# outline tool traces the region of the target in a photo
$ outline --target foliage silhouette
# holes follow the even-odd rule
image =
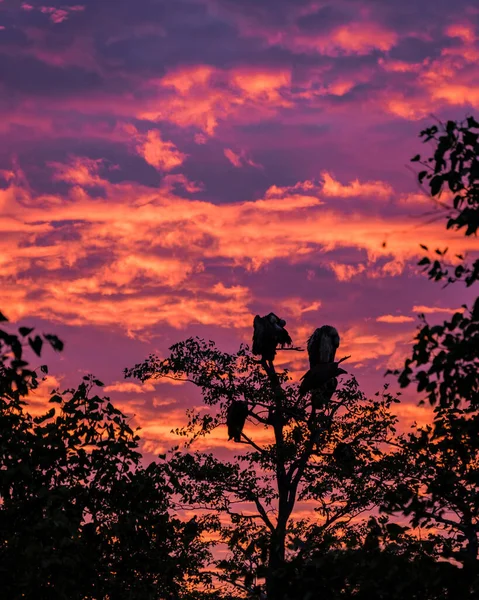
[[[347,381],[334,398],[319,407],[308,396],[300,397],[297,384],[291,384],[287,372],[282,371],[270,376],[268,368],[264,370],[243,345],[235,355],[222,352],[212,342],[191,338],[171,347],[169,357],[163,360],[151,355],[145,362],[125,371],[126,376],[145,380],[164,377],[189,381],[200,388],[206,405],[217,409],[210,414],[192,409],[188,411],[189,423],[177,432],[186,438],[187,450],[200,437],[207,436],[217,429],[226,435],[225,422],[229,403],[242,399],[249,404],[249,422],[256,424],[255,438],[248,431],[242,434],[242,452],[231,461],[221,459],[210,453],[184,451],[176,446],[165,461],[165,469],[169,476],[169,483],[190,509],[203,510],[221,517],[220,539],[228,548],[229,556],[216,562],[216,567],[221,569],[220,579],[248,597],[267,592],[268,599],[297,597],[294,586],[290,586],[290,564],[301,562],[324,537],[339,541],[351,520],[380,504],[383,494],[382,466],[383,446],[394,436],[396,419],[390,412],[391,405],[398,401],[386,390],[372,400],[362,395],[354,378]],[[313,501],[317,517],[294,518],[293,510],[297,501]],[[336,453],[334,448],[346,444],[353,449],[353,458]],[[269,428],[271,440],[261,441],[256,437]]]
[[[90,598],[132,599],[189,598],[188,583],[201,581],[199,569],[207,555],[207,547],[200,539],[202,524],[198,523],[192,532],[191,524],[169,516],[170,496],[161,468],[153,463],[145,468],[140,463],[138,437],[128,424],[126,417],[105,398],[94,394],[93,389],[104,384],[90,376],[85,377],[77,389],[51,392],[52,409],[40,416],[32,417],[26,410],[28,394],[39,387],[39,376],[24,358],[25,345],[40,356],[44,339],[59,351],[63,346],[56,336],[49,335],[30,337],[31,330],[20,328],[18,336],[0,329],[0,576],[3,598],[83,599]],[[48,368],[42,365],[41,370],[45,374]]]
[[[400,439],[401,450],[390,459],[390,474],[396,486],[385,497],[383,508],[387,513],[400,512],[410,518],[412,523],[432,531],[429,537],[435,544],[441,558],[461,564],[462,570],[455,587],[458,597],[479,597],[478,561],[479,541],[479,446],[478,437],[479,413],[479,297],[470,309],[464,303],[462,312],[456,312],[449,321],[431,327],[421,314],[422,326],[416,337],[412,352],[399,376],[399,384],[404,388],[413,383],[434,408],[434,419],[431,425],[419,428]],[[445,182],[454,195],[446,227],[462,231],[468,236],[477,234],[479,211],[479,124],[471,116],[465,122],[448,121],[446,125],[433,126],[421,132],[421,136],[437,145],[433,156],[422,163],[433,167],[418,174],[419,181],[429,180],[432,195],[437,195]],[[459,254],[459,266],[444,265],[447,250],[435,252],[441,258],[433,263],[426,256],[418,264],[426,266],[429,278],[435,281],[447,279],[447,283],[464,282],[468,288],[477,283],[479,276],[479,259],[469,266]],[[419,154],[411,160],[420,160]]]
[[[185,448],[175,447],[157,463],[142,465],[138,435],[130,428],[126,416],[94,391],[104,384],[88,375],[76,389],[51,392],[50,411],[35,417],[28,413],[28,398],[48,371],[45,364],[34,370],[24,358],[26,350],[40,358],[45,344],[60,352],[64,344],[54,335],[37,335],[33,328],[20,327],[17,336],[0,329],[0,579],[7,598],[222,600],[265,598],[269,600],[403,599],[443,600],[479,597],[478,561],[479,543],[479,382],[479,299],[439,325],[430,326],[423,315],[411,356],[397,374],[402,388],[414,383],[423,400],[434,406],[434,422],[397,437],[393,405],[399,401],[387,388],[371,399],[364,396],[353,377],[322,395],[292,383],[287,371],[277,372],[272,361],[265,366],[254,359],[245,345],[236,354],[223,353],[212,343],[193,337],[172,346],[166,360],[153,356],[125,372],[126,377],[180,379],[197,385],[210,412],[189,409],[187,425],[176,432],[185,439]],[[479,124],[471,117],[461,123],[452,121],[425,129],[420,136],[437,145],[433,157],[422,160],[420,154],[412,159],[424,165],[418,179],[429,184],[432,197],[437,197],[446,183],[453,195],[451,206],[441,203],[448,216],[447,228],[475,236],[479,225]],[[196,441],[219,430],[226,440],[228,408],[240,401],[248,404],[248,423],[245,431],[234,430],[239,452],[230,460],[192,449]],[[479,259],[469,265],[461,255],[457,264],[447,264],[448,251],[437,249],[434,261],[428,255],[419,262],[432,280],[474,286],[479,278]],[[227,551],[213,561],[203,533],[210,533]],[[174,516],[174,508],[192,508],[197,516],[185,522]],[[304,516],[293,511],[307,501],[314,506],[314,514]],[[427,536],[419,538],[410,528],[419,527]],[[204,571],[205,564],[214,564],[214,572]]]
[[[405,387],[414,382],[419,393],[426,393],[427,400],[433,405],[439,402],[443,406],[459,406],[463,400],[474,404],[479,402],[479,300],[477,297],[471,309],[463,305],[464,312],[456,312],[451,319],[440,325],[430,326],[424,315],[420,315],[422,326],[416,338],[411,358],[407,359],[399,378],[400,386]],[[447,228],[463,231],[466,236],[476,236],[479,222],[479,124],[472,116],[460,122],[451,121],[430,127],[420,133],[426,142],[432,141],[436,144],[433,156],[424,160],[418,155],[411,160],[421,162],[426,169],[418,173],[419,182],[428,181],[432,197],[438,195],[446,182],[454,196],[451,205],[443,204],[448,217]],[[479,257],[469,266],[462,255],[455,256],[460,262],[456,265],[445,264],[448,249],[436,249],[437,258],[433,261],[425,256],[418,265],[424,265],[430,279],[437,281],[447,280],[447,285],[461,280],[469,288],[479,280]],[[422,249],[429,250],[423,244]]]

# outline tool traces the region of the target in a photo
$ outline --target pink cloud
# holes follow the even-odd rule
[[[469,23],[456,23],[446,27],[446,34],[450,37],[456,37],[461,39],[464,43],[468,44],[472,43],[476,41],[476,36],[474,27]]]
[[[365,21],[357,21],[340,26],[325,34],[308,35],[303,32],[297,32],[290,37],[285,35],[281,37],[280,44],[298,51],[315,52],[330,56],[347,55],[367,55],[375,50],[388,51],[395,45],[398,39],[397,33],[384,27],[377,23]]]
[[[44,14],[49,15],[50,20],[55,24],[59,24],[63,22],[68,19],[71,13],[80,12],[85,10],[85,7],[81,5],[67,6],[58,7],[46,6],[42,6],[36,7],[30,4],[26,3],[22,3],[21,8],[25,11],[30,12],[36,10]]]
[[[240,153],[236,153],[232,150],[227,147],[224,151],[225,157],[229,160],[231,164],[237,168],[241,168],[247,165],[257,168],[262,168],[260,164],[255,163],[252,159],[248,158],[245,151],[241,151]]]

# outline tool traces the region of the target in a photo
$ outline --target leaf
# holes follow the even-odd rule
[[[428,251],[428,247],[422,244],[420,244],[420,247],[425,250]]]
[[[51,403],[62,403],[63,399],[60,395],[56,394],[52,396],[49,401]]]
[[[55,335],[49,334],[44,334],[44,338],[49,342],[54,351],[62,351],[64,347],[64,343]]]
[[[35,328],[21,327],[19,329],[20,336],[25,337],[31,333],[34,329]]]
[[[457,127],[455,122],[451,120],[449,120],[446,125],[446,131],[449,133],[451,133],[456,130]]]
[[[37,356],[41,356],[41,351],[43,344],[43,340],[38,336],[37,336],[33,339],[29,339],[28,341],[30,346]]]
[[[0,310],[0,322],[7,322],[8,320],[8,319]]]
[[[40,368],[43,373],[48,374],[48,366],[46,365],[41,365]]]
[[[431,261],[430,260],[428,257],[423,257],[418,263],[419,266],[430,264]]]
[[[420,155],[418,154],[414,156],[411,160],[411,162],[416,162],[420,160]]]
[[[474,119],[475,118],[471,116],[467,118],[467,123],[469,128],[475,127],[473,128],[479,128],[479,123]]]
[[[418,177],[419,183],[422,183],[424,179],[428,174],[428,172],[424,170],[418,173]]]
[[[442,186],[443,180],[443,176],[439,175],[436,175],[436,176],[432,178],[430,182],[431,194],[433,196],[437,195],[440,191]]]
[[[96,385],[100,387],[103,387],[104,385],[104,383],[97,379],[95,379],[94,378],[93,383]]]

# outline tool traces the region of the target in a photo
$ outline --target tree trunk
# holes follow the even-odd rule
[[[472,519],[468,518],[468,526],[465,533],[468,541],[467,546],[467,553],[463,565],[464,582],[467,590],[468,595],[472,594],[475,582],[478,578],[478,564],[477,560],[479,551],[479,547],[477,534],[473,525],[472,524]]]
[[[266,582],[267,600],[283,600],[285,596],[285,580],[284,576],[285,556],[285,530],[278,527],[275,532],[271,537],[268,567],[266,578]]]

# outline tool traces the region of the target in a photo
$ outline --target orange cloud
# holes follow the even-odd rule
[[[376,318],[376,322],[392,323],[392,324],[413,322],[416,320],[413,318],[408,316],[402,315],[383,315]]]
[[[410,331],[388,335],[372,333],[364,328],[364,325],[356,325],[341,334],[341,350],[344,355],[351,355],[351,359],[347,361],[345,368],[349,372],[353,372],[347,367],[351,364],[360,366],[364,361],[382,359],[387,358],[387,368],[394,368],[403,363],[403,357],[410,347],[411,333]],[[380,369],[384,369],[384,363],[381,363]]]
[[[362,19],[338,26],[325,33],[307,33],[294,25],[278,27],[264,24],[258,25],[250,19],[240,17],[237,21],[237,25],[244,36],[250,36],[259,37],[270,46],[281,46],[297,52],[318,53],[329,56],[352,55],[366,55],[376,50],[388,51],[397,43],[398,37],[397,33],[376,22]]]
[[[169,171],[179,166],[183,163],[187,156],[179,151],[172,142],[162,140],[160,132],[156,130],[150,130],[143,136],[139,136],[139,142],[136,148],[138,153],[144,158],[146,162],[158,169],[164,171]]]
[[[62,181],[80,186],[91,186],[102,185],[102,180],[99,174],[99,168],[106,162],[101,159],[91,159],[83,157],[71,157],[68,163],[51,162],[47,165],[54,170],[53,176],[53,180]]]
[[[52,390],[60,388],[62,379],[51,375],[46,375],[40,382],[38,388],[30,392],[28,398],[28,412],[34,416],[38,416],[45,413],[54,406],[58,410],[57,405],[53,405],[49,403]]]
[[[428,424],[430,424],[433,420],[434,415],[433,408],[428,406],[418,406],[403,401],[399,404],[395,404],[393,412],[400,418],[402,430],[408,430],[413,423],[416,423],[418,427],[423,427]]]
[[[76,158],[65,164],[53,163],[54,176],[73,185],[67,198],[51,195],[37,196],[10,177],[10,187],[0,191],[0,204],[3,216],[0,220],[0,251],[4,302],[13,309],[14,319],[28,314],[76,325],[87,323],[122,327],[131,334],[148,330],[162,322],[181,329],[194,322],[207,325],[234,322],[236,327],[249,326],[252,316],[250,291],[243,286],[228,287],[210,275],[209,265],[227,265],[247,270],[258,270],[273,260],[286,260],[290,264],[306,262],[327,265],[341,282],[358,276],[378,278],[398,275],[420,254],[417,244],[417,232],[411,228],[411,220],[403,216],[390,218],[368,214],[355,207],[346,221],[341,210],[321,204],[321,187],[309,181],[286,187],[271,186],[259,200],[218,205],[207,201],[190,200],[172,192],[171,182],[157,190],[129,182],[111,183],[100,174],[101,162]],[[448,245],[452,253],[475,249],[475,241],[444,231],[442,223],[431,223],[422,229],[422,241],[434,247]],[[360,262],[344,264],[325,254],[340,248],[353,248],[366,252]],[[305,312],[319,308],[313,303],[299,306],[292,294],[290,310]],[[93,185],[102,186],[103,197],[90,197],[88,189]],[[356,187],[363,193],[381,188],[357,182]],[[88,268],[88,261],[100,255],[103,262]],[[381,246],[386,234],[388,239],[387,248]],[[66,226],[70,233],[65,237],[61,232]]]
[[[325,46],[328,48],[338,48],[346,53],[367,54],[376,49],[384,51],[390,50],[396,43],[398,36],[394,31],[388,30],[378,24],[371,22],[355,22],[338,28],[332,33],[330,43]]]
[[[283,310],[287,313],[294,315],[295,317],[299,317],[304,313],[320,311],[319,310],[321,307],[322,303],[320,300],[312,302],[307,302],[298,297],[294,297],[288,299],[281,302],[281,306]]]
[[[432,307],[421,305],[415,305],[412,310],[413,312],[423,314],[447,313],[464,312],[464,308],[460,307],[455,309],[451,308],[436,307]]]
[[[139,384],[131,382],[119,381],[105,387],[103,391],[108,392],[135,393],[143,393],[153,391],[155,389],[154,385],[149,382],[143,384]]]
[[[322,193],[326,196],[346,197],[365,197],[388,198],[392,196],[393,190],[389,184],[379,181],[371,181],[362,183],[357,179],[347,185],[343,185],[330,174],[324,170],[321,174],[323,181]]]
[[[238,168],[240,168],[243,166],[240,155],[239,155],[235,153],[230,149],[224,149],[224,154],[229,161],[230,161],[232,165]]]
[[[276,104],[280,106],[289,106],[291,103],[283,98],[281,94],[281,89],[289,89],[291,86],[291,73],[288,71],[273,71],[259,70],[251,68],[247,69],[240,69],[232,72],[230,79],[234,86],[243,91],[247,97],[261,99],[267,102]]]
[[[149,106],[145,106],[136,112],[139,118],[157,121],[165,118],[183,127],[196,126],[206,134],[213,135],[220,120],[225,120],[233,116],[237,118],[247,111],[249,122],[253,118],[259,119],[267,115],[274,115],[280,107],[291,106],[291,101],[286,98],[282,91],[288,91],[291,85],[291,75],[289,70],[240,69],[224,70],[202,65],[191,67],[184,67],[171,72],[154,83],[161,94],[161,100],[152,101]]]
[[[360,263],[356,265],[344,264],[339,263],[331,260],[328,264],[329,268],[334,272],[336,276],[339,281],[349,281],[354,278],[358,275],[365,272],[366,269],[366,265]]]
[[[448,105],[468,105],[477,106],[479,102],[479,87],[476,82],[476,72],[474,68],[479,60],[479,49],[476,35],[471,27],[462,25],[452,25],[447,30],[448,36],[460,38],[462,43],[459,47],[443,48],[439,57],[434,60],[425,60],[418,75],[419,89],[417,96],[408,100],[397,97],[389,102],[389,108],[393,113],[406,118],[416,119],[425,116],[437,107]]]

